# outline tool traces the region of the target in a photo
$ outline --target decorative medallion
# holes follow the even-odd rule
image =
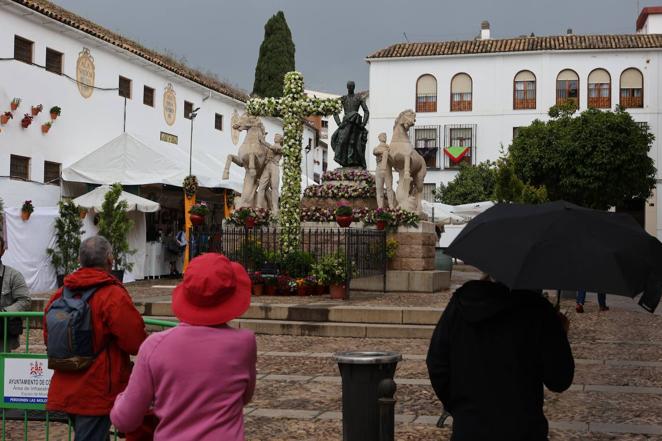
[[[76,78],[79,91],[82,97],[87,99],[93,94],[95,81],[95,69],[94,60],[88,48],[84,48],[79,54],[76,65]]]
[[[238,145],[240,132],[239,130],[235,128],[235,124],[238,123],[239,117],[239,115],[235,108],[233,112],[231,119],[231,138],[232,142],[236,147],[237,143]]]
[[[177,112],[176,95],[173,86],[169,82],[165,89],[163,96],[163,108],[164,116],[166,123],[170,126],[174,125],[176,118]]]

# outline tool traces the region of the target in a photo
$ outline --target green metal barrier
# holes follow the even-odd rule
[[[2,398],[0,405],[2,412],[2,430],[1,441],[7,441],[7,421],[23,421],[23,441],[32,441],[28,439],[29,421],[44,421],[44,437],[39,439],[50,440],[50,426],[54,421],[67,424],[67,439],[71,441],[73,432],[72,423],[65,415],[53,418],[51,414],[45,408],[45,399],[38,397],[8,397],[5,390],[7,370],[17,365],[25,365],[29,362],[30,376],[34,376],[29,385],[47,389],[50,379],[42,378],[47,371],[45,367],[47,357],[45,353],[30,352],[30,331],[33,319],[43,320],[44,312],[0,312],[3,330],[3,340],[0,349],[0,390]],[[8,326],[8,319],[15,317],[24,318],[24,329],[22,337],[23,347],[20,348],[20,352],[13,352],[9,350],[7,334]],[[164,328],[176,326],[178,322],[144,318],[145,324]],[[118,434],[114,430],[114,439],[117,440]],[[37,340],[41,342],[42,338],[40,334]],[[18,439],[13,433],[11,439]]]

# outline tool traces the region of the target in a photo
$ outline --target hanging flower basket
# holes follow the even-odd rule
[[[188,175],[184,180],[182,185],[187,198],[192,198],[196,194],[198,187],[198,182],[196,176],[192,175]]]
[[[444,149],[444,153],[449,157],[450,161],[456,164],[460,162],[470,151],[470,147],[451,146]]]
[[[191,207],[189,211],[191,223],[194,225],[201,225],[204,223],[205,217],[210,212],[209,208],[206,203],[201,201],[201,202],[195,204]]]
[[[4,112],[0,117],[0,124],[4,125],[8,123],[10,119],[11,119],[13,118],[13,114],[10,112]]]
[[[59,117],[61,113],[61,108],[57,106],[55,106],[50,109],[50,116],[52,120],[53,120],[57,119],[58,115]]]
[[[32,106],[31,109],[32,116],[37,116],[43,109],[43,105],[40,104],[36,106]]]
[[[204,219],[205,219],[203,216],[195,214],[190,214],[190,219],[192,224],[196,226],[202,225],[204,223]]]
[[[21,102],[21,99],[19,98],[15,98],[11,101],[10,106],[12,111],[16,111],[19,106]]]
[[[24,222],[30,219],[31,214],[34,210],[34,206],[32,204],[31,200],[26,200],[22,206],[21,209],[21,218]]]

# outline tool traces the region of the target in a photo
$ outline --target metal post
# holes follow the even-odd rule
[[[394,441],[394,423],[395,413],[394,409],[396,400],[394,398],[397,387],[395,381],[391,378],[386,378],[380,382],[378,386],[379,418],[379,441]]]

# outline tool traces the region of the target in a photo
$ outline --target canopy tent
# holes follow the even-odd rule
[[[102,209],[102,205],[106,194],[110,189],[110,185],[103,185],[73,200],[74,203],[79,206],[88,209],[93,209],[99,213]],[[123,191],[120,196],[120,201],[126,201],[128,206],[128,211],[139,211],[145,213],[150,213],[158,211],[160,207],[158,203],[152,201]]]
[[[458,205],[455,206],[446,204],[422,201],[423,212],[431,219],[434,211],[434,222],[440,224],[464,224],[468,222],[476,216],[494,205],[494,203],[490,201]]]
[[[166,143],[161,143],[158,148],[154,148],[131,134],[123,133],[69,166],[62,171],[62,178],[67,181],[97,184],[111,184],[117,182],[128,185],[164,184],[181,187],[184,179],[189,173],[189,153]],[[242,179],[238,171],[231,171],[231,180],[221,180],[222,169],[207,166],[208,162],[197,159],[194,153],[191,165],[192,173],[196,176],[201,187],[214,188],[225,188],[240,192],[242,187]]]

